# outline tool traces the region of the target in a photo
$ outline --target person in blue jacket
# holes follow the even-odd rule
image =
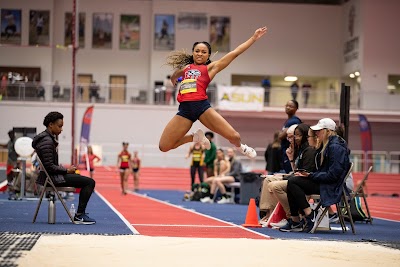
[[[347,146],[347,142],[336,134],[336,124],[330,117],[319,120],[318,124],[310,127],[315,133],[320,141],[320,145],[316,155],[316,163],[317,171],[313,172],[300,171],[295,173],[295,177],[288,181],[287,189],[287,193],[291,214],[291,218],[286,225],[278,229],[285,232],[294,231],[300,231],[309,232],[313,229],[316,219],[318,211],[312,210],[305,195],[320,194],[322,207],[328,207],[340,201],[343,188],[342,185],[350,166],[349,156],[350,152]],[[305,220],[300,221],[299,210],[304,212]]]

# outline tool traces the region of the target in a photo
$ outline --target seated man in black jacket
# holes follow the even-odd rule
[[[73,166],[66,168],[61,165],[59,165],[57,152],[58,142],[56,138],[62,131],[63,123],[63,115],[58,112],[50,112],[44,119],[43,123],[47,129],[33,138],[32,145],[44,166],[56,187],[72,187],[81,188],[79,199],[79,203],[77,212],[74,217],[74,222],[77,224],[96,224],[95,220],[87,216],[85,212],[87,204],[95,187],[95,181],[92,179],[75,173],[77,167]],[[46,177],[45,173],[41,171],[37,180],[38,184],[44,185]]]

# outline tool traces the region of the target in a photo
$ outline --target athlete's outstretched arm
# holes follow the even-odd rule
[[[230,52],[220,59],[211,63],[208,65],[209,73],[211,79],[219,72],[228,66],[234,59],[245,51],[260,38],[267,32],[267,27],[261,27],[263,28],[259,28],[254,32],[253,36]]]

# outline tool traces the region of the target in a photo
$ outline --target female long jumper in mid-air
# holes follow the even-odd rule
[[[170,65],[175,70],[171,77],[172,84],[176,85],[178,78],[182,77],[182,81],[180,84],[177,99],[180,104],[178,112],[169,122],[166,126],[161,136],[159,143],[159,149],[164,152],[174,149],[185,143],[192,142],[203,144],[206,149],[210,148],[209,140],[205,137],[201,128],[194,133],[187,133],[191,128],[193,123],[198,120],[206,127],[212,131],[224,137],[231,143],[243,154],[251,158],[256,157],[256,152],[253,148],[241,143],[241,138],[239,133],[218,113],[210,106],[206,92],[208,85],[217,74],[228,66],[234,59],[245,51],[267,32],[267,28],[263,27],[256,30],[252,36],[246,41],[218,60],[211,62],[210,58],[211,52],[211,45],[207,42],[195,42],[192,49],[192,55],[188,55],[183,51],[173,51],[167,58],[167,65]]]

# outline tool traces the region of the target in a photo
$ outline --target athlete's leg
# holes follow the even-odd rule
[[[240,135],[222,116],[212,108],[208,108],[200,117],[199,119],[202,124],[212,131],[222,136],[229,141],[229,142],[237,147],[241,147],[241,140]]]
[[[256,151],[252,148],[245,145],[241,144],[241,140],[240,135],[223,117],[212,108],[208,108],[200,117],[199,119],[202,124],[211,130],[219,134],[225,138],[239,150],[243,154],[251,158],[255,158],[257,155]]]
[[[193,134],[186,134],[192,126],[193,122],[190,120],[179,115],[175,115],[169,122],[164,129],[159,142],[159,148],[162,152],[166,152],[170,150],[178,147],[183,144],[193,141]]]

